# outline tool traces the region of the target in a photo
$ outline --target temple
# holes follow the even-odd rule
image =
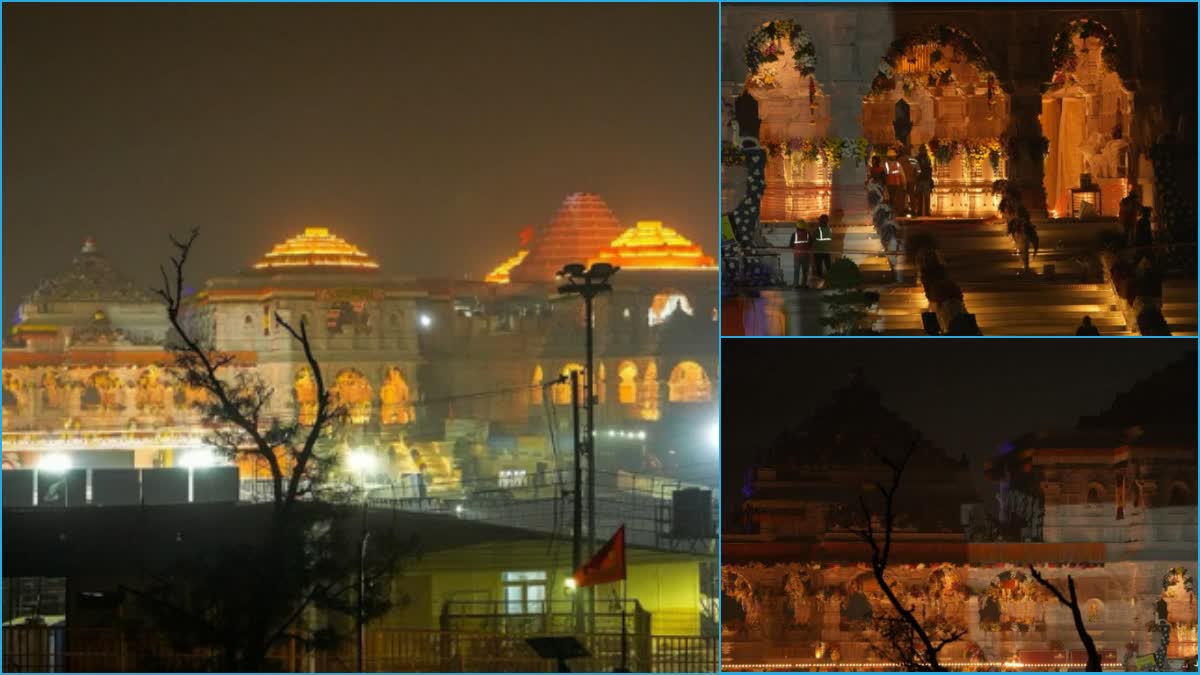
[[[983,3],[954,9],[900,3],[889,5],[738,5],[723,8],[723,204],[734,221],[751,199],[761,210],[726,254],[725,285],[729,334],[806,335],[851,331],[890,334],[1072,335],[1086,315],[1101,334],[1195,334],[1196,285],[1187,260],[1194,260],[1195,222],[1195,157],[1195,82],[1178,76],[1172,61],[1192,58],[1195,34],[1177,32],[1196,17],[1192,10],[1120,4],[1077,11]],[[863,277],[859,285],[880,296],[851,329],[821,320],[837,311],[827,291],[842,290],[821,275],[813,293],[795,292],[790,241],[797,221],[813,224],[820,215],[829,215],[833,231],[829,254],[853,262]],[[865,188],[872,162],[879,161],[886,178],[875,198]],[[752,144],[766,154],[761,180],[747,159]],[[1143,235],[1134,235],[1141,207],[1152,209]],[[930,275],[921,247],[942,264]],[[744,96],[752,97],[757,109],[735,105]],[[1034,230],[1012,225],[1019,214]]]
[[[543,620],[570,602],[562,578],[570,575],[569,521],[560,512],[573,461],[571,391],[559,377],[584,368],[584,314],[580,299],[558,293],[556,274],[564,265],[604,259],[622,267],[613,280],[614,291],[596,300],[597,535],[603,539],[628,522],[630,597],[642,598],[639,634],[690,636],[716,644],[715,502],[710,491],[717,453],[711,434],[717,415],[717,274],[713,259],[674,230],[654,220],[623,227],[599,195],[578,192],[567,197],[549,224],[522,233],[518,252],[480,280],[414,278],[395,274],[375,256],[324,227],[295,228],[267,252],[227,252],[246,266],[217,278],[192,280],[184,310],[186,323],[203,343],[232,356],[231,373],[254,371],[274,390],[268,414],[281,420],[311,421],[316,409],[316,387],[303,354],[275,317],[306,328],[336,403],[347,406],[348,422],[329,439],[343,461],[335,482],[365,486],[371,502],[411,511],[412,525],[445,530],[446,544],[405,575],[403,590],[416,599],[387,624],[430,630],[447,624],[465,596],[490,616],[537,614]],[[192,405],[203,396],[177,380],[167,320],[162,302],[118,272],[103,254],[103,241],[88,240],[67,270],[46,280],[22,304],[3,351],[3,450],[6,522],[27,510],[30,524],[53,502],[48,480],[65,472],[83,482],[67,496],[68,506],[93,507],[105,501],[101,476],[116,470],[142,477],[137,499],[197,504],[207,499],[196,472],[168,496],[147,497],[150,477],[224,464],[209,445],[211,430]],[[242,458],[231,496],[242,504],[267,498],[268,469]],[[87,576],[81,569],[36,568],[33,553],[25,570],[5,571],[15,593],[32,579]],[[489,554],[471,579],[452,572],[479,553],[471,547],[509,546],[514,556]],[[379,460],[369,472],[355,467],[352,457],[365,452]],[[697,661],[665,667],[688,670],[714,668]],[[558,539],[557,555],[546,556],[547,543]],[[640,651],[650,668],[650,642]],[[66,614],[80,611],[68,597]],[[516,592],[529,601],[507,602]]]
[[[1181,391],[1195,390],[1195,354],[1140,382],[1099,415],[1082,418],[1076,428],[1040,430],[1015,439],[977,475],[965,459],[951,458],[879,402],[879,392],[857,375],[829,403],[759,453],[743,487],[741,508],[726,519],[723,542],[723,670],[897,670],[897,664],[887,659],[877,619],[890,607],[870,569],[870,551],[855,531],[863,526],[859,497],[873,498],[876,480],[887,485],[891,472],[875,455],[894,459],[907,448],[915,448],[896,499],[896,524],[886,576],[900,598],[926,624],[967,631],[961,640],[948,644],[938,658],[950,670],[1081,670],[1086,659],[1070,613],[1030,577],[1029,564],[1063,588],[1068,574],[1074,578],[1086,624],[1108,670],[1143,670],[1163,645],[1163,671],[1196,659],[1196,446],[1194,426],[1178,426],[1189,400]]]

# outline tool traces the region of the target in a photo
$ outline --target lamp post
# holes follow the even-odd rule
[[[365,624],[364,601],[366,590],[366,555],[370,533],[367,527],[368,521],[369,492],[366,480],[367,475],[377,464],[376,455],[364,450],[351,451],[347,459],[349,467],[358,474],[363,491],[362,520],[360,531],[359,562],[356,615],[357,643],[356,655],[358,672],[364,672],[365,650]]]
[[[586,398],[587,420],[584,444],[587,456],[588,490],[588,514],[589,556],[595,552],[596,537],[595,518],[595,433],[594,404],[596,399],[594,391],[594,354],[593,339],[594,325],[593,306],[596,295],[613,290],[609,280],[620,268],[607,263],[595,263],[588,269],[581,263],[567,264],[557,275],[562,283],[557,290],[563,294],[578,294],[584,299],[585,307],[586,342]],[[594,630],[594,588],[589,587],[589,605]]]

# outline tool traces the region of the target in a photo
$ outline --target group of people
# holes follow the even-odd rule
[[[824,277],[831,263],[832,239],[832,231],[828,215],[821,215],[814,227],[810,227],[803,221],[798,221],[791,238],[791,246],[793,253],[793,287],[807,290],[810,264],[816,266],[813,271],[816,276]]]
[[[916,217],[923,217],[931,215],[930,210],[931,193],[934,186],[932,162],[925,144],[920,146],[915,156],[911,156],[909,146],[901,145],[887,150],[886,157],[873,154],[867,177],[867,184],[875,183],[883,187],[887,195],[889,205],[895,217],[911,216]]]

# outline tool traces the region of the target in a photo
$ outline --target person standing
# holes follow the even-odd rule
[[[881,157],[878,155],[872,155],[867,175],[867,188],[869,189],[872,184],[876,184],[881,188],[886,190],[886,181],[887,173]]]
[[[1098,329],[1093,324],[1089,316],[1082,316],[1082,323],[1076,332],[1076,336],[1099,336]]]
[[[932,163],[926,145],[920,145],[916,160],[918,172],[917,179],[917,194],[916,215],[928,218],[931,214],[930,204],[931,194],[934,184],[932,173]]]
[[[889,149],[885,163],[886,175],[886,184],[889,203],[895,217],[902,217],[905,213],[905,187],[904,172],[895,149]]]
[[[815,233],[814,242],[815,253],[814,257],[816,274],[824,278],[831,263],[831,254],[833,243],[833,236],[828,215],[822,214],[819,218]]]
[[[1017,241],[1022,260],[1023,272],[1026,275],[1030,274],[1030,267],[1029,263],[1032,249],[1032,255],[1036,255],[1039,248],[1039,239],[1036,228],[1031,222],[1028,210],[1023,206],[1019,206],[1016,221]]]
[[[1151,217],[1152,209],[1148,207],[1140,207],[1140,216],[1135,226],[1133,236],[1133,245],[1136,249],[1134,256],[1135,264],[1144,258],[1148,258],[1153,262],[1153,234],[1151,222]]]
[[[1120,200],[1118,218],[1123,230],[1126,245],[1134,245],[1134,233],[1141,208],[1140,197],[1138,193],[1138,187],[1133,187],[1130,192]]]
[[[794,288],[808,289],[807,281],[812,254],[812,234],[804,221],[798,221],[795,226],[795,230],[792,235],[791,242],[794,263],[793,272],[793,284]]]

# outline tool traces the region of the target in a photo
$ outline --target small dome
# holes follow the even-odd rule
[[[40,283],[26,301],[35,303],[54,302],[103,301],[128,302],[156,302],[152,294],[114,268],[108,259],[100,253],[93,237],[87,237],[69,269]]]
[[[639,221],[635,226],[625,231],[588,263],[604,262],[626,269],[715,269],[715,261],[711,256],[707,256],[700,247],[659,221]]]
[[[304,267],[323,267],[378,270],[379,265],[366,254],[355,246],[332,234],[325,227],[306,227],[303,233],[274,246],[253,268],[260,270],[281,269]]]

